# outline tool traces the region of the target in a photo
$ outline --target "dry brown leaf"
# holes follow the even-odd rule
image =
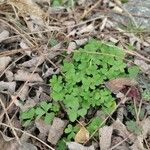
[[[111,126],[105,126],[102,128],[100,128],[99,132],[99,136],[100,144],[99,142],[101,150],[108,150],[109,149],[111,144],[111,140],[113,129],[113,127]]]
[[[112,124],[114,130],[117,130],[120,137],[122,137],[124,139],[131,137],[130,136],[129,137],[130,133],[127,129],[125,125],[118,119]],[[133,141],[134,139],[133,135],[130,139],[132,138]]]
[[[17,91],[17,93],[18,91],[19,93],[19,97],[21,100],[22,101],[26,100],[26,99],[28,95],[29,90],[29,86],[27,85],[23,85],[25,84],[21,85]],[[19,91],[21,90],[21,91],[20,93]],[[22,87],[23,87],[23,88],[22,89]]]
[[[43,82],[43,79],[38,75],[40,74],[36,73],[33,74],[23,70],[18,70],[16,74],[14,74],[14,79],[18,81],[27,81],[28,80],[30,82]]]
[[[89,138],[89,131],[83,126],[82,126],[79,131],[76,135],[75,138],[75,142],[80,143],[85,143]]]
[[[66,143],[67,145],[69,150],[95,150],[94,146],[92,145],[88,147],[87,147],[75,142],[68,142]]]
[[[150,75],[150,65],[148,64],[144,61],[139,59],[135,59],[134,62],[137,66],[139,66],[141,70],[145,73]]]
[[[12,82],[14,79],[13,73],[9,70],[8,69],[5,73],[6,77],[9,82]]]
[[[38,5],[31,0],[9,0],[9,3],[16,7],[22,14],[31,15],[36,16],[40,18],[43,18],[45,14],[44,13],[40,7],[38,7]]]
[[[6,30],[5,30],[1,32],[0,35],[0,42],[1,42],[7,38],[9,37],[9,32]]]
[[[8,137],[5,135],[0,131],[0,149],[7,150],[17,150],[19,147],[19,145],[15,139],[13,138]]]
[[[45,59],[44,56],[40,55],[42,56],[37,57],[33,57],[31,60],[27,61],[23,62],[25,63],[19,64],[19,66],[26,67],[32,67],[37,66],[38,63],[38,66],[42,64],[43,63]]]
[[[47,124],[43,121],[45,120],[39,119],[35,121],[35,124],[37,128],[38,128],[40,132],[38,136],[38,137],[44,141],[45,141],[48,134],[49,130],[51,126],[50,124]]]
[[[7,56],[9,57],[0,57],[0,72],[2,72],[7,66],[11,61],[11,57]]]
[[[70,42],[68,47],[67,50],[67,54],[69,54],[74,51],[77,47],[76,43],[74,42]]]
[[[12,94],[15,92],[16,84],[16,82],[7,82],[1,81],[0,84],[0,91],[6,90]]]
[[[117,93],[121,91],[125,86],[133,86],[137,85],[137,82],[133,79],[122,77],[119,78],[110,80],[111,81],[106,82],[106,84],[105,84],[107,88],[111,90],[112,92]]]
[[[65,128],[67,124],[67,122],[59,118],[55,117],[53,121],[52,125],[49,130],[48,139],[47,139],[51,144],[56,145],[58,141],[62,135]]]
[[[86,42],[87,44],[88,39],[86,38],[81,39],[75,40],[75,41],[77,45],[77,46],[81,46],[85,44]]]
[[[91,24],[87,26],[83,26],[81,29],[78,33],[79,34],[88,33],[89,32],[93,32],[94,30],[94,26],[95,25]]]

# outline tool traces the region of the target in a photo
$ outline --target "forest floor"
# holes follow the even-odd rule
[[[136,0],[58,0],[0,0],[0,146],[5,150],[55,150],[95,150],[99,149],[104,150],[150,150],[150,25],[150,18],[149,13],[150,4],[148,1],[140,2]]]

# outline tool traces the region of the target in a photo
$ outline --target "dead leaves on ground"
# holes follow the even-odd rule
[[[83,126],[81,126],[80,130],[78,132],[75,136],[75,142],[80,143],[84,143],[88,141],[89,139],[89,131]]]
[[[112,92],[116,93],[120,92],[124,87],[125,89],[125,86],[134,86],[138,84],[138,82],[134,79],[127,78],[123,77],[125,78],[121,77],[123,78],[118,78],[110,80],[111,81],[106,82],[106,84],[105,84],[107,88],[111,90]]]

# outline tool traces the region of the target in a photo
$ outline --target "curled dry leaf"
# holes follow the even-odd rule
[[[56,145],[58,141],[61,137],[61,135],[62,135],[65,128],[67,124],[67,122],[63,120],[62,120],[59,118],[55,117],[53,121],[52,125],[49,130],[48,139],[47,139],[51,144]]]
[[[123,77],[119,77],[121,78],[113,79],[105,83],[106,87],[112,91],[113,93],[117,93],[121,91],[125,86],[134,86],[138,84],[136,80],[128,78]]]
[[[69,149],[70,150],[95,150],[94,146],[92,145],[88,147],[87,147],[75,142],[68,142],[66,143]]]
[[[44,56],[40,55],[42,56],[32,58],[32,59],[21,64],[19,64],[19,66],[26,67],[32,67],[37,66],[38,63],[38,66],[42,64],[43,63],[45,59]]]
[[[80,143],[85,143],[89,138],[89,131],[83,126],[82,126],[79,131],[75,136],[75,142]]]
[[[101,128],[100,128],[99,132],[99,136],[100,144],[99,142],[101,150],[108,150],[109,149],[111,144],[111,140],[113,129],[113,127],[111,126],[105,126]]]
[[[21,85],[17,91],[17,93],[19,92],[19,96],[20,100],[22,101],[26,100],[26,99],[28,95],[29,90],[29,86],[27,85]],[[19,91],[21,90],[21,91],[20,93]],[[22,87],[23,87],[23,88],[22,89]]]
[[[23,70],[18,70],[16,74],[14,74],[14,79],[18,81],[22,81],[37,82],[43,82],[43,80],[39,75],[38,73],[33,73],[33,74]]]
[[[11,61],[11,57],[7,56],[9,57],[0,57],[0,72],[2,72],[7,66]]]
[[[7,90],[8,93],[9,91],[12,95],[15,91],[16,86],[16,82],[7,82],[1,81],[0,84],[0,91]]]
[[[57,74],[61,71],[60,70],[59,68],[57,68],[55,72],[54,69],[54,68],[48,68],[46,72],[44,73],[43,77],[45,78],[50,76],[51,75]]]

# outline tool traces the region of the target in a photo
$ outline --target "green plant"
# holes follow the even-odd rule
[[[131,121],[127,121],[126,124],[127,125],[127,129],[137,135],[139,135],[142,131],[142,130],[139,126],[135,121],[129,120]]]
[[[91,107],[99,107],[107,114],[111,112],[115,108],[116,104],[114,99],[111,95],[111,93],[104,85],[105,81],[122,76],[135,77],[138,73],[139,69],[137,67],[133,66],[128,69],[128,73],[125,72],[126,65],[123,60],[124,58],[124,52],[118,48],[112,45],[100,42],[95,40],[91,40],[83,49],[81,48],[77,51],[75,51],[71,57],[73,59],[64,59],[61,69],[62,75],[54,75],[50,81],[52,91],[51,95],[54,101],[59,101],[64,104],[66,110],[69,117],[70,121],[74,122],[78,117],[84,117],[87,113],[88,109]],[[87,126],[87,130],[92,134],[95,130],[101,126],[103,121],[101,118],[97,117],[93,118],[89,125]],[[72,140],[75,136],[78,130],[73,125],[69,124],[65,130],[65,134],[67,135],[67,141]]]
[[[79,50],[74,52],[71,60],[64,59],[63,64],[61,67],[62,75],[53,75],[52,80],[51,78],[50,83],[52,90],[51,96],[55,102],[62,101],[65,107],[70,120],[70,121],[74,122],[78,117],[84,117],[90,107],[100,106],[107,114],[111,112],[116,106],[115,100],[112,96],[110,91],[104,86],[105,81],[122,76],[130,76],[125,71],[126,65],[123,61],[125,54],[122,50],[115,46],[92,39],[88,44],[83,47],[85,48],[79,48]],[[132,72],[130,68],[130,72]]]
[[[145,89],[142,94],[143,98],[147,101],[150,101],[150,90],[149,89]]]
[[[74,139],[74,138],[76,134],[79,130],[79,127],[75,126],[72,126],[70,123],[65,130],[66,131],[64,131],[66,135],[67,133],[67,140],[69,141],[73,139]]]
[[[101,127],[102,125],[103,120],[99,117],[95,117],[95,119],[94,117],[88,126],[87,125],[87,130],[88,130],[90,134],[94,133],[97,129]]]
[[[63,139],[59,140],[59,142],[57,144],[56,150],[66,150],[67,148],[67,146],[64,140]]]
[[[59,110],[59,105],[46,102],[47,101],[42,101],[40,104],[35,107],[23,112],[21,112],[20,117],[23,122],[23,126],[25,126],[29,125],[32,120],[41,118],[41,117],[43,118],[45,123],[47,124],[51,123],[55,115]]]

